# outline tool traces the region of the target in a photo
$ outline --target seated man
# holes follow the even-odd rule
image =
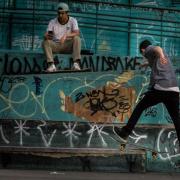
[[[51,72],[56,71],[56,67],[54,63],[53,54],[54,53],[72,53],[74,63],[73,65],[73,69],[76,70],[80,70],[80,65],[79,65],[81,57],[81,41],[79,35],[80,34],[78,24],[76,19],[68,15],[69,9],[68,5],[64,3],[60,3],[59,2],[57,10],[58,16],[50,21],[48,25],[47,31],[44,36],[44,40],[42,44],[43,49],[47,59],[48,69],[47,67],[47,72]]]

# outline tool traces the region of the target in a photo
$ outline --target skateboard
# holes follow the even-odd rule
[[[45,70],[44,70],[40,73],[46,74],[59,73],[72,73],[85,72],[89,72],[93,71],[89,68],[86,68],[79,70],[65,69],[59,69],[55,71],[51,72],[49,72]]]
[[[126,149],[128,144],[130,147],[136,147],[134,148],[140,149],[142,150],[151,152],[151,154],[154,160],[155,159],[156,159],[159,153],[160,154],[164,154],[168,152],[158,151],[152,148],[137,144],[130,142],[123,143],[125,142],[123,142],[119,139],[111,137],[117,142],[120,143],[120,152],[124,152]]]
[[[154,160],[155,159],[158,157],[158,154],[164,154],[168,152],[158,151],[152,148],[137,144],[128,142],[126,143],[121,142],[120,145],[120,151],[123,152],[125,151],[127,145],[130,145],[132,147],[136,147],[137,149],[141,149],[142,150],[151,152],[151,154]]]

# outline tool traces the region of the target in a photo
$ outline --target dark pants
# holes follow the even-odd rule
[[[149,107],[155,105],[159,103],[163,103],[166,107],[170,115],[175,127],[179,143],[180,146],[180,125],[179,106],[179,94],[178,92],[168,91],[161,91],[153,89],[153,90],[146,92],[144,96],[137,105],[134,110],[126,126],[122,127],[128,132],[129,135],[131,133],[135,126],[139,118],[144,110]]]

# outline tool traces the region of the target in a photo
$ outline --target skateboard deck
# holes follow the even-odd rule
[[[132,147],[136,147],[135,148],[151,152],[153,159],[156,159],[158,155],[159,154],[165,154],[168,152],[159,151],[155,149],[141,145],[130,142],[126,142],[126,143],[123,142],[119,139],[111,137],[113,138],[113,139],[119,143],[120,143],[120,151],[123,152],[127,149],[126,148]]]
[[[156,159],[159,153],[160,154],[165,154],[168,152],[159,151],[155,149],[141,145],[133,143],[128,142],[126,143],[122,143],[124,142],[120,143],[120,151],[123,151],[121,152],[125,151],[127,145],[130,145],[131,147],[135,147],[135,148],[151,152],[151,154],[154,160],[155,159]]]
[[[86,68],[79,70],[65,69],[61,69],[51,72],[49,72],[45,70],[44,70],[40,73],[46,74],[59,73],[71,73],[84,72],[89,72],[93,71],[89,68]]]

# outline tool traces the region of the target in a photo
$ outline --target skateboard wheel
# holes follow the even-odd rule
[[[158,156],[157,152],[152,152],[152,156],[154,160],[157,159],[157,154]]]
[[[122,144],[120,146],[120,151],[124,151],[125,150],[125,146],[126,145]]]

